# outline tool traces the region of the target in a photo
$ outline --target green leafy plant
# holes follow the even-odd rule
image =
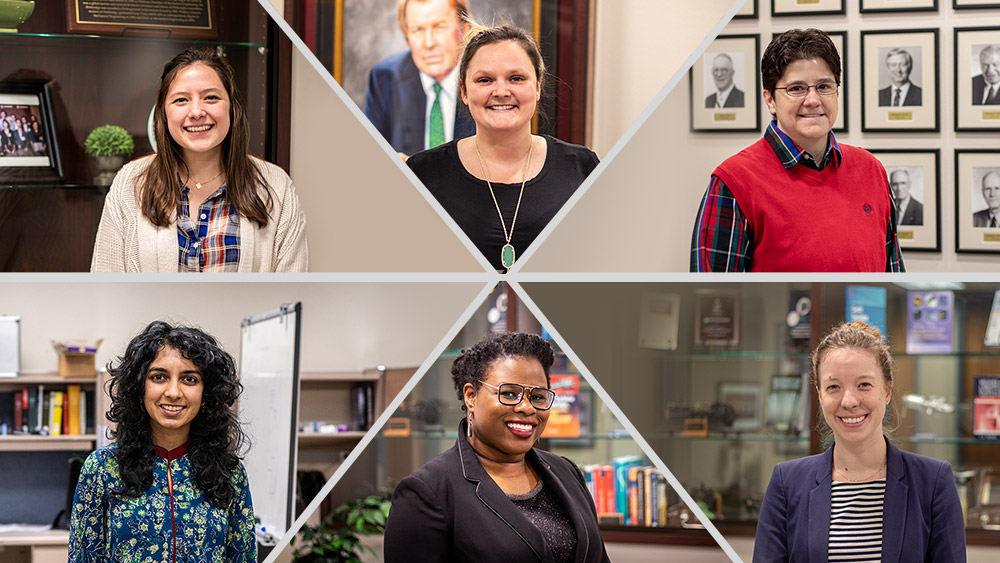
[[[85,151],[89,154],[96,157],[121,155],[126,157],[134,151],[134,142],[132,137],[123,127],[112,125],[103,125],[92,130],[87,137],[84,144]]]
[[[361,536],[383,533],[391,502],[384,497],[372,495],[362,499],[356,499],[343,504],[326,517],[323,522],[315,526],[304,526],[297,537],[293,539],[293,562],[298,563],[361,563],[361,558],[365,552],[377,555],[372,548],[361,543]],[[295,545],[301,539],[302,546]]]

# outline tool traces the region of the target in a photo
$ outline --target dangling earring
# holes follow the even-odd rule
[[[467,437],[470,438],[472,437],[472,428],[473,424],[474,416],[472,412],[469,412],[468,416],[467,433]]]

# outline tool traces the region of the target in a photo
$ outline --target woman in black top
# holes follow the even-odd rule
[[[406,162],[416,175],[492,264],[501,272],[508,270],[599,162],[596,154],[584,147],[568,144],[551,137],[531,135],[531,119],[535,113],[545,76],[545,68],[537,45],[530,34],[509,24],[496,27],[473,26],[468,35],[459,66],[459,84],[461,96],[476,124],[476,134],[414,155]]]

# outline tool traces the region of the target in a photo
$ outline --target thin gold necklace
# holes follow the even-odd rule
[[[213,181],[223,174],[223,170],[220,170],[220,172],[211,178],[202,182],[195,181],[195,188],[199,190],[202,189],[203,185]],[[191,180],[191,178],[189,174],[188,181],[184,183],[186,187]]]
[[[846,468],[843,470],[839,470],[844,481],[855,483],[870,481],[883,470],[886,468],[886,460],[883,461],[879,468],[874,472],[865,478],[855,480],[846,477]]]
[[[511,242],[512,237],[525,185],[533,147],[533,139],[529,136],[529,147],[522,177],[521,187],[510,230],[509,233],[506,227],[503,216],[496,198],[485,163],[480,151],[478,143],[478,135],[475,135],[474,142],[478,159],[484,176],[486,180],[503,228],[506,243],[501,250],[501,263],[507,271],[514,265],[515,259],[515,250]]]

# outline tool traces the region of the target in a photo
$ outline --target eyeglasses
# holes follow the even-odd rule
[[[834,82],[830,81],[828,82],[823,82],[813,85],[809,85],[802,83],[791,84],[785,87],[775,87],[774,90],[785,90],[786,94],[791,97],[798,98],[804,97],[808,94],[809,90],[814,88],[819,95],[824,96],[830,96],[838,93],[838,85]]]
[[[554,401],[555,393],[550,389],[539,387],[527,387],[514,383],[503,383],[497,386],[484,382],[479,382],[483,385],[496,389],[499,403],[510,406],[518,405],[522,400],[526,390],[528,393],[528,400],[532,407],[539,410],[546,410],[550,409]]]

